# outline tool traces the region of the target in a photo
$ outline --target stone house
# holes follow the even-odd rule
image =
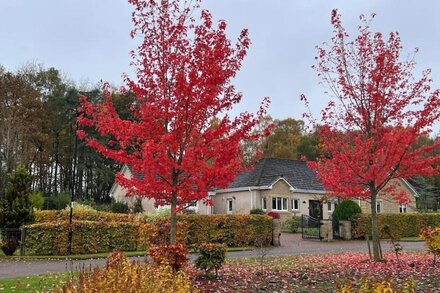
[[[228,188],[217,190],[211,194],[214,203],[213,214],[247,214],[253,209],[261,209],[267,212],[276,210],[281,216],[282,220],[293,216],[308,215],[316,218],[329,219],[340,199],[329,197],[313,171],[308,167],[306,162],[299,160],[265,158],[258,162],[253,169],[237,175]],[[406,192],[411,200],[408,205],[401,205],[385,194],[380,194],[378,198],[377,213],[403,213],[415,211],[415,201],[418,194],[411,185],[404,179],[399,179],[396,183],[398,189]],[[352,199],[359,204],[364,213],[370,213],[370,206],[369,201]]]
[[[316,218],[329,219],[340,199],[329,197],[313,171],[308,167],[306,162],[299,160],[265,158],[256,163],[253,169],[239,173],[227,189],[217,189],[212,191],[207,195],[213,200],[213,206],[206,206],[201,200],[189,208],[200,214],[249,214],[252,209],[261,209],[266,212],[275,211],[280,214],[282,220],[295,216],[308,215]],[[415,201],[418,194],[411,185],[404,179],[399,179],[396,183],[398,189],[408,193],[411,200],[408,205],[401,205],[385,194],[379,194],[377,208],[378,213],[403,213],[415,211]],[[131,206],[137,197],[126,197],[124,189],[119,184],[114,183],[109,195],[117,201],[127,202]],[[363,213],[370,213],[370,203],[364,200],[352,199],[360,205]],[[145,211],[155,210],[154,200],[148,199],[141,199]],[[129,167],[124,166],[121,172],[128,177],[133,175]]]
[[[126,197],[126,190],[122,186],[115,182],[112,187],[108,195],[117,202],[122,202],[128,204],[129,208],[133,206],[138,197],[136,196],[132,196]],[[188,210],[192,210],[199,214],[211,214],[212,206],[206,206],[203,201],[199,201],[195,202],[187,207]],[[147,212],[156,210],[155,203],[154,199],[141,198],[142,205],[144,212]],[[124,165],[120,172],[127,178],[132,178],[133,174],[132,170],[128,166]],[[141,175],[135,174],[136,177]]]

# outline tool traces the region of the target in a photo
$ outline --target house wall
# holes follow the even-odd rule
[[[249,214],[251,209],[257,208],[262,209],[267,212],[272,211],[272,198],[277,197],[287,198],[287,211],[276,210],[276,212],[280,214],[282,222],[293,216],[309,215],[309,200],[321,200],[322,194],[297,193],[291,190],[290,186],[283,180],[280,180],[272,186],[272,189],[260,190],[228,192],[222,192],[216,193],[213,197],[214,202],[213,209],[213,214],[227,214],[227,200],[232,198],[233,204],[233,214]],[[323,211],[323,215],[324,219],[328,219],[334,209],[334,204],[332,202],[332,212],[327,212],[327,204],[324,204]],[[292,210],[292,199],[299,199],[299,210]],[[266,198],[267,208],[266,210],[263,209],[262,202],[262,198]],[[251,201],[251,191],[252,193],[252,204]]]
[[[382,202],[382,211],[379,213],[400,213],[400,203],[393,199],[393,197],[385,194],[382,192],[378,194],[377,201]],[[409,195],[410,201],[407,208],[407,213],[416,212],[416,199],[411,190],[404,185],[401,180],[396,179],[393,184],[397,184],[396,186],[396,192],[403,191]],[[361,206],[362,213],[371,214],[371,209],[370,202],[366,200],[353,200]]]
[[[122,202],[128,204],[129,207],[133,206],[136,201],[137,196],[133,196],[127,197],[126,195],[127,191],[119,184],[115,183],[114,187],[111,191],[110,196],[117,202]],[[154,199],[142,198],[141,203],[142,201],[143,211],[148,212],[154,211],[157,209],[154,205],[155,201]],[[212,208],[207,206],[202,201],[198,201],[196,211],[199,214],[210,214]],[[123,167],[122,173],[127,179],[133,177],[130,171],[127,167]]]

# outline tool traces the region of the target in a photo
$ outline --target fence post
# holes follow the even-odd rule
[[[26,233],[26,229],[27,228],[23,227],[19,230],[21,231],[20,248],[20,256],[24,256],[25,254],[25,245]]]
[[[280,242],[281,228],[281,223],[280,219],[273,219],[273,246],[280,246]]]
[[[321,220],[320,224],[320,236],[323,241],[332,242],[333,240],[333,230],[332,221],[330,220]]]

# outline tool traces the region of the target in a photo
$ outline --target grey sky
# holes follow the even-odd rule
[[[249,28],[252,43],[249,53],[234,83],[244,94],[244,99],[234,112],[247,110],[256,111],[263,96],[269,96],[272,102],[268,113],[277,118],[295,117],[300,118],[305,109],[298,98],[302,92],[309,97],[313,112],[318,113],[326,100],[315,73],[311,68],[316,53],[315,46],[331,38],[330,13],[332,8],[338,8],[342,15],[344,26],[350,31],[354,31],[359,23],[359,15],[375,12],[377,16],[372,28],[385,34],[391,31],[400,31],[405,53],[417,47],[421,49],[416,58],[420,69],[433,68],[434,87],[440,87],[440,24],[439,20],[440,1],[401,1],[395,0],[377,1],[259,0],[204,0],[202,6],[210,10],[216,19],[227,19],[231,39],[235,39],[242,28]],[[0,64],[13,71],[28,61],[37,61],[61,70],[78,84],[88,80],[92,83],[105,80],[117,85],[121,84],[121,73],[130,71],[128,65],[130,61],[128,53],[137,44],[129,38],[131,6],[125,0],[16,0],[12,1],[0,0]]]

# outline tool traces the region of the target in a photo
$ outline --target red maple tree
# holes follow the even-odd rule
[[[133,172],[140,175],[126,178],[120,173],[115,179],[132,195],[154,199],[156,205],[171,205],[171,242],[175,242],[176,228],[176,213],[188,204],[206,198],[211,187],[224,188],[244,166],[241,145],[243,141],[258,139],[261,134],[251,131],[265,113],[269,101],[265,98],[257,114],[243,113],[232,119],[226,114],[242,97],[230,82],[240,68],[250,43],[247,30],[243,29],[235,45],[226,36],[226,22],[222,19],[215,25],[209,12],[202,9],[199,22],[194,16],[199,9],[200,1],[157,0],[129,0],[134,6],[132,17],[134,26],[130,36],[141,41],[137,49],[131,52],[133,65],[136,69],[136,79],[125,76],[127,87],[134,95],[135,99],[130,106],[131,117],[125,120],[120,118],[109,97],[97,105],[92,105],[85,96],[81,98],[79,122],[83,127],[93,127],[103,136],[108,138],[108,143],[102,143],[81,130],[77,134],[104,156],[131,167]],[[109,88],[104,88],[104,96],[110,96]]]
[[[331,19],[334,30],[331,44],[318,47],[317,63],[314,67],[323,81],[330,89],[329,93],[333,98],[322,112],[320,133],[322,156],[318,161],[310,164],[317,172],[325,188],[341,198],[359,198],[369,200],[371,204],[373,251],[375,261],[382,258],[379,248],[376,207],[377,194],[382,191],[390,194],[401,203],[409,202],[407,198],[394,187],[395,178],[409,178],[415,175],[429,175],[439,172],[440,155],[430,156],[432,150],[440,147],[440,140],[429,146],[418,146],[418,137],[430,134],[432,125],[440,119],[440,105],[439,90],[431,91],[430,69],[423,71],[421,77],[416,79],[412,72],[415,66],[414,58],[402,60],[401,55],[402,45],[398,33],[390,33],[387,39],[380,32],[372,33],[369,27],[371,19],[362,16],[358,35],[353,41],[342,25],[340,14],[334,9]]]

